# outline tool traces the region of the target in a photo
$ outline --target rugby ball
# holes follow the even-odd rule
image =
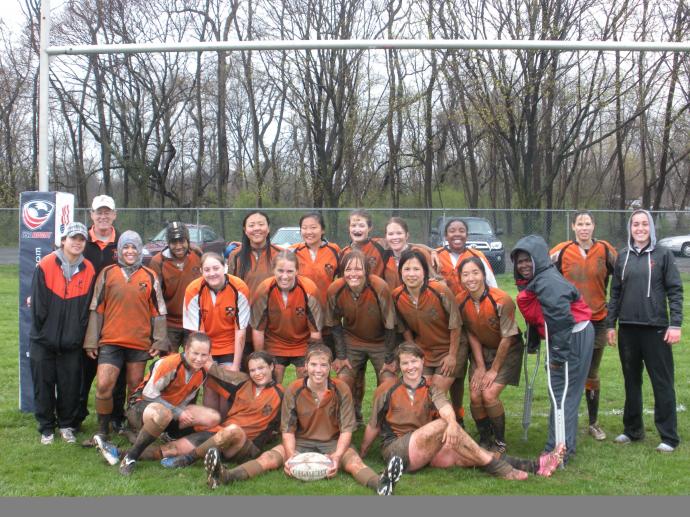
[[[287,462],[294,477],[303,481],[312,481],[325,478],[328,471],[333,465],[331,459],[327,456],[319,453],[311,452],[296,454]]]

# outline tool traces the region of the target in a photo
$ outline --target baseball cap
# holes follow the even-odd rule
[[[93,199],[92,206],[92,210],[97,210],[102,207],[106,207],[112,210],[115,210],[115,203],[112,197],[105,195],[98,195]]]
[[[79,222],[70,222],[66,227],[64,232],[63,237],[73,237],[76,235],[82,235],[86,239],[88,239],[88,231],[86,227],[83,223]]]

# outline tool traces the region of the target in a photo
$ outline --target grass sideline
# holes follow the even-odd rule
[[[55,496],[88,497],[131,495],[371,495],[370,491],[359,485],[347,474],[339,473],[334,479],[307,483],[289,479],[280,471],[211,492],[206,487],[202,462],[185,469],[170,470],[162,468],[157,462],[139,462],[133,475],[126,478],[105,463],[95,450],[62,443],[58,438],[53,446],[40,446],[34,415],[18,412],[18,310],[18,267],[0,265],[0,310],[5,316],[0,323],[0,331],[5,337],[0,370],[0,496]],[[616,350],[609,349],[605,354],[602,366],[601,422],[609,437],[599,444],[586,435],[586,406],[581,405],[577,455],[567,469],[557,471],[551,479],[532,477],[526,483],[500,480],[473,469],[425,469],[417,473],[404,475],[396,490],[397,495],[688,495],[687,466],[690,462],[690,448],[683,442],[674,454],[664,455],[653,450],[659,441],[651,411],[652,393],[647,377],[644,384],[646,440],[626,446],[615,445],[612,440],[622,429],[623,383]],[[539,453],[545,441],[548,407],[545,373],[540,371],[535,388],[532,420],[528,442],[523,442],[521,421],[524,387],[507,387],[503,397],[507,413],[507,437],[509,453],[516,456],[533,457]],[[690,303],[690,275],[683,274],[685,290],[683,340],[675,349],[676,383],[680,439],[690,437],[690,425],[687,408],[690,402],[690,356],[687,350],[690,327],[687,316]],[[377,471],[383,468],[377,444],[364,460]],[[514,296],[515,290],[509,275],[498,275],[499,284]],[[369,366],[367,393],[368,404],[374,385],[373,375]],[[86,422],[86,430],[90,433],[96,429],[95,418],[91,415]],[[470,433],[474,433],[474,423],[468,417],[467,426]],[[358,430],[354,439],[355,445],[360,443],[362,431]],[[88,435],[79,434],[80,441]]]

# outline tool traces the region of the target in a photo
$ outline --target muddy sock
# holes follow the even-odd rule
[[[221,477],[223,483],[227,484],[231,482],[245,480],[263,474],[264,470],[260,463],[255,460],[251,460],[243,464],[232,469],[222,472]]]
[[[493,441],[493,435],[491,421],[487,416],[483,418],[475,421],[479,435],[479,440],[478,442],[481,447],[486,448],[492,445]]]
[[[111,397],[102,398],[96,397],[95,402],[96,411],[98,416],[98,434],[105,436],[109,435],[110,423],[112,418],[113,404],[113,398]]]
[[[134,460],[138,459],[144,450],[155,441],[157,437],[149,433],[146,429],[142,429],[139,433],[135,442],[131,449],[127,452],[127,457]]]
[[[598,389],[596,390],[586,390],[585,392],[587,404],[589,420],[589,425],[597,424],[598,417],[599,401],[599,397],[600,393]]]
[[[501,458],[513,467],[513,468],[531,473],[536,473],[539,467],[539,465],[537,461],[513,457],[506,455]]]
[[[484,471],[493,476],[500,477],[504,477],[508,475],[513,469],[513,468],[508,462],[503,459],[492,458],[492,460],[485,466],[481,467]]]
[[[217,433],[209,438],[193,450],[191,454],[192,455],[197,458],[204,458],[209,449],[215,447],[221,452],[222,448],[218,442],[217,435]]]
[[[505,445],[505,415],[504,408],[501,402],[499,400],[494,406],[486,406],[486,410],[490,420],[496,442]]]
[[[364,486],[368,487],[376,491],[378,486],[379,475],[369,467],[365,466],[365,467],[356,472],[353,476],[357,483]]]

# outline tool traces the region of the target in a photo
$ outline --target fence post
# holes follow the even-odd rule
[[[570,212],[568,211],[566,211],[566,219],[565,217],[566,224],[565,233],[565,237],[563,240],[563,241],[567,241],[569,236],[569,232],[570,224],[569,220]]]

